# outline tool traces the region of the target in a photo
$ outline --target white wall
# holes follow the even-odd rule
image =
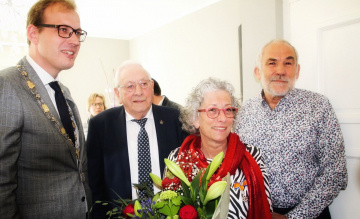
[[[78,107],[81,115],[82,121],[84,122],[88,119],[87,101],[90,94],[95,92],[105,95],[107,107],[110,107],[112,103],[114,103],[113,91],[114,83],[114,72],[121,63],[129,58],[129,41],[124,40],[120,40],[100,38],[91,38],[89,37],[82,43],[81,48],[76,61],[74,67],[69,70],[61,72],[60,77],[61,82],[65,84],[70,89],[72,96]],[[105,91],[108,83],[112,93],[106,93]]]
[[[253,72],[257,55],[266,43],[275,38],[282,38],[282,0],[241,0],[242,31],[243,63],[243,99],[244,101],[260,93],[261,87],[255,78]]]
[[[210,76],[223,79],[231,82],[236,89],[238,98],[240,95],[240,75],[239,52],[238,27],[241,23],[241,12],[239,0],[223,0],[219,2],[193,13],[151,32],[130,41],[130,57],[141,62],[150,73],[159,83],[164,94],[174,101],[183,104],[191,89],[202,80]]]
[[[88,118],[86,103],[89,95],[95,91],[106,95],[108,103],[113,102],[112,93],[110,97],[105,91],[107,84],[104,72],[101,65],[102,62],[111,87],[112,89],[113,70],[125,60],[130,58],[140,61],[159,83],[164,94],[174,101],[183,104],[190,90],[201,80],[210,76],[224,79],[230,81],[234,85],[238,97],[240,97],[240,64],[238,27],[242,24],[243,39],[242,43],[244,88],[244,100],[259,93],[260,87],[254,79],[252,73],[256,54],[262,44],[276,36],[276,0],[223,0],[130,41],[88,37],[82,45],[80,52],[73,68],[60,74],[62,82],[69,87],[73,97],[79,108],[83,122]],[[23,55],[23,51],[15,57],[9,57],[6,50],[0,52],[2,59],[1,67],[13,66]]]

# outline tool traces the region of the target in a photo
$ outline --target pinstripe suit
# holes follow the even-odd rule
[[[27,72],[27,76],[35,86],[36,91],[47,107],[37,103],[39,101],[29,88],[33,85],[26,82],[16,67],[10,67],[0,72],[0,218],[85,218],[87,207],[91,200],[91,194],[87,180],[87,161],[81,122],[78,110],[70,95],[69,90],[60,83],[60,87],[64,90],[64,95],[73,113],[79,133],[80,150],[79,163],[77,160],[75,148],[54,124],[55,119],[61,125],[61,121],[41,80],[24,57],[18,64],[23,65]],[[43,113],[48,111],[53,117],[54,122]]]

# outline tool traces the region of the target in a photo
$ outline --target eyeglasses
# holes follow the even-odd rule
[[[79,40],[79,42],[84,42],[85,38],[86,40],[87,32],[81,29],[75,29],[67,25],[60,25],[44,24],[40,24],[37,26],[52,28],[57,28],[58,30],[58,35],[63,38],[70,38],[75,31],[75,35]]]
[[[97,106],[101,107],[105,105],[102,103],[94,103],[90,105],[96,107]]]
[[[118,87],[123,88],[128,92],[133,92],[135,89],[137,84],[139,84],[139,85],[142,89],[146,89],[147,88],[151,85],[152,81],[150,80],[140,80],[142,81],[134,82],[130,82],[124,85]]]
[[[223,111],[225,116],[228,118],[233,118],[235,117],[238,110],[238,108],[233,107],[229,107],[224,109],[220,109],[213,107],[206,109],[199,109],[198,112],[206,112],[208,117],[212,119],[219,117],[220,111]]]

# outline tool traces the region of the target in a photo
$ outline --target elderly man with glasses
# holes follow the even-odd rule
[[[91,193],[88,185],[85,143],[82,125],[77,107],[72,98],[69,91],[62,83],[58,82],[58,77],[61,71],[69,69],[73,66],[81,45],[86,36],[86,32],[81,29],[79,16],[73,1],[67,0],[40,0],[29,10],[27,22],[27,36],[29,47],[29,54],[20,61],[16,66],[0,71],[0,215],[1,219],[14,218],[62,218],[73,219],[85,218],[91,202]]]
[[[151,172],[159,176],[161,175],[165,167],[164,160],[173,149],[181,145],[187,134],[182,131],[179,119],[179,112],[177,109],[159,106],[152,104],[153,94],[153,83],[149,73],[139,64],[131,61],[127,61],[122,64],[117,72],[115,82],[115,93],[117,97],[124,105],[109,109],[91,119],[90,118],[87,141],[90,186],[92,190],[94,204],[97,200],[104,201],[112,201],[118,198],[117,194],[124,199],[131,199],[144,198],[144,194],[133,186],[133,184],[149,183],[149,188],[156,192],[158,189],[153,187],[149,174]],[[112,206],[108,206],[94,205],[94,218],[104,218],[107,210],[112,209]]]

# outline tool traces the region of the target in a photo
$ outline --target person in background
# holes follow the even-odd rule
[[[0,215],[2,219],[18,218],[29,219],[50,218],[85,219],[91,203],[91,192],[88,184],[87,167],[87,161],[84,136],[80,115],[67,87],[58,81],[58,77],[61,71],[69,69],[73,66],[81,45],[86,37],[86,32],[81,29],[80,20],[75,3],[69,0],[40,0],[35,3],[28,12],[27,23],[27,36],[29,47],[29,54],[20,60],[17,65],[0,71],[0,199]]]
[[[191,134],[184,141],[181,147],[177,148],[170,153],[169,159],[179,164],[188,178],[193,179],[201,169],[205,169],[215,156],[223,151],[225,155],[222,163],[211,179],[209,185],[221,179],[230,173],[231,182],[230,189],[230,200],[227,218],[251,218],[262,219],[271,218],[271,208],[270,193],[268,185],[267,169],[263,162],[261,151],[253,145],[246,145],[241,142],[237,134],[232,132],[235,128],[237,123],[239,103],[234,94],[234,89],[232,85],[225,81],[210,78],[200,82],[194,89],[187,99],[185,107],[181,111],[181,120],[183,124],[183,129]],[[174,182],[180,182],[173,178]],[[220,209],[225,212],[228,209]]]
[[[105,98],[104,95],[98,93],[94,93],[90,95],[88,99],[88,110],[90,114],[90,118],[89,119],[93,117],[103,111],[107,109],[105,102]]]
[[[94,93],[89,96],[87,106],[88,104],[88,111],[90,114],[90,115],[86,122],[83,124],[85,137],[87,137],[88,127],[89,120],[96,115],[103,111],[107,109],[105,102],[105,98],[104,95],[98,93]]]
[[[123,105],[109,109],[94,117],[90,121],[87,142],[88,155],[89,179],[94,201],[110,201],[118,199],[118,195],[124,199],[131,199],[144,198],[144,194],[136,189],[133,184],[149,183],[150,189],[156,190],[153,186],[149,174],[151,172],[159,176],[165,167],[164,160],[171,150],[181,145],[187,134],[182,131],[178,110],[171,108],[159,106],[152,104],[153,92],[153,82],[148,72],[138,63],[131,61],[126,61],[120,67],[116,74],[115,85],[114,91],[118,99],[120,99]],[[107,210],[113,206],[96,206],[95,204],[93,218],[105,218]]]
[[[154,91],[153,104],[169,107],[177,109],[180,111],[180,110],[182,107],[181,105],[170,100],[164,95],[161,95],[161,89],[157,81],[153,78],[152,79],[154,83]]]
[[[243,142],[259,147],[264,153],[265,163],[269,168],[269,178],[273,205],[274,209],[273,218],[331,218],[328,207],[338,195],[341,189],[345,189],[347,184],[347,171],[343,137],[337,117],[329,101],[325,96],[306,90],[294,88],[295,83],[299,76],[300,67],[296,50],[290,43],[284,40],[273,40],[264,46],[260,54],[254,71],[256,78],[260,81],[262,88],[261,94],[245,102],[241,112],[237,132]]]

